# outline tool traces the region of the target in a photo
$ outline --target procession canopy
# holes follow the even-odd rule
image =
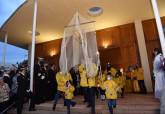
[[[99,55],[97,47],[96,36],[94,24],[95,23],[84,18],[77,12],[75,14],[68,25],[65,27],[64,32],[61,48],[61,52],[60,59],[59,63],[61,72],[65,73],[70,71],[71,69],[72,68],[80,64],[84,64],[84,65],[86,68],[88,76],[95,76],[97,75],[98,65],[100,64]]]

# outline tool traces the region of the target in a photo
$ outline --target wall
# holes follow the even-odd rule
[[[97,40],[98,48],[100,53],[100,57],[103,70],[104,69],[107,62],[109,62],[116,67],[120,68],[121,67],[122,67],[126,69],[129,65],[133,65],[137,63],[139,63],[139,58],[137,42],[136,37],[135,28],[133,23],[129,23],[131,24],[127,24],[109,28],[104,29],[96,31]],[[56,40],[39,44],[36,45],[36,57],[44,57],[49,63],[53,63],[58,64],[59,56],[60,55],[61,39],[57,39],[59,40]],[[53,54],[52,55],[52,56],[49,55]]]
[[[59,39],[58,40],[54,40],[52,41],[41,43],[36,45],[35,58],[40,57],[45,58],[46,61],[51,64],[55,64],[58,65],[59,61],[58,62],[60,53],[61,45],[61,41],[63,40]]]
[[[101,62],[104,69],[106,64],[108,62],[109,62],[116,67],[122,67],[126,69],[128,66],[133,65],[139,62],[138,50],[136,37],[135,28],[133,23],[132,23],[130,24],[129,24],[113,27],[97,31],[96,33],[97,35],[97,39],[98,45],[100,52],[101,58]],[[109,43],[109,47],[105,48],[104,47],[105,43],[106,44],[107,41]]]
[[[147,49],[148,57],[150,68],[151,73],[152,73],[153,67],[153,58],[154,60],[153,52],[154,48],[159,48],[161,49],[159,37],[157,29],[156,23],[154,19],[149,19],[151,20],[146,20],[142,22],[143,26],[143,28],[145,39]],[[162,17],[162,23],[165,27],[165,17]]]

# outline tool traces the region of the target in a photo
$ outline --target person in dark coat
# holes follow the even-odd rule
[[[26,86],[27,88],[26,84],[25,71],[24,69],[20,69],[18,72],[17,83],[18,83],[17,96],[17,114],[22,114],[22,111],[24,102],[24,98],[26,94]]]
[[[40,92],[38,88],[39,88],[40,81],[41,73],[41,65],[39,60],[38,63],[34,65],[34,89],[35,103],[37,104],[41,102],[40,99]]]
[[[47,97],[48,90],[47,87],[47,70],[44,64],[42,65],[41,66],[41,75],[39,81],[39,89],[38,87],[39,91],[39,95],[40,93],[39,97],[40,99],[40,103],[42,103],[46,101]]]
[[[52,64],[48,70],[48,79],[47,77],[48,85],[48,91],[49,89],[48,94],[48,98],[49,100],[53,100],[54,96],[54,94],[55,94],[57,90],[56,85],[57,87],[57,83],[55,81],[55,66],[53,65]]]

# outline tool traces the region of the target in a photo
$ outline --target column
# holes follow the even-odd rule
[[[163,54],[164,58],[165,56],[165,38],[162,25],[159,13],[157,2],[157,0],[151,0],[151,1],[153,8],[154,13],[156,21],[157,29],[158,29],[159,37],[160,41]]]
[[[32,36],[32,42],[31,46],[32,44],[31,49],[31,57],[30,72],[30,90],[33,91],[33,75],[34,71],[33,73],[34,69],[34,64],[35,50],[35,41],[36,33],[35,35],[36,31],[36,27],[37,19],[37,14],[38,0],[33,0],[34,8],[33,21]]]
[[[5,66],[6,64],[6,55],[7,47],[7,43],[8,35],[6,31],[5,33],[5,37],[4,41],[3,52],[2,61],[2,65]]]
[[[30,69],[31,59],[31,53],[32,45],[30,43],[28,46],[28,65]]]
[[[145,39],[144,35],[143,28],[141,20],[136,20],[135,23],[135,27],[137,38],[139,50],[140,56],[142,67],[144,70],[144,79],[147,91],[147,92],[151,92],[153,91],[151,77],[150,71],[148,58],[146,46]]]

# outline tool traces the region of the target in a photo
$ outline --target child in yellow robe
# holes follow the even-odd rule
[[[140,89],[137,78],[137,69],[135,69],[131,71],[131,74],[133,87],[134,92],[136,93],[140,92]]]
[[[65,73],[59,72],[56,74],[57,88],[57,93],[55,95],[54,99],[53,108],[51,109],[55,110],[57,102],[58,102],[59,98],[63,97],[65,90],[65,85],[67,81],[72,80],[72,78],[70,74],[71,73]]]
[[[124,97],[125,87],[126,81],[126,77],[124,73],[123,72],[119,78],[119,83],[120,81],[119,85],[121,89],[121,97],[123,98]]]
[[[88,95],[87,91],[88,87],[87,78],[87,73],[84,65],[82,63],[79,67],[80,79],[80,86],[82,87],[84,98],[84,102],[88,102]]]
[[[107,80],[106,75],[107,74],[100,74],[98,77],[98,86],[100,94],[101,100],[105,100],[105,89],[104,91],[101,87],[106,80]]]
[[[65,93],[64,106],[67,106],[67,114],[70,114],[70,106],[75,106],[76,103],[72,101],[72,100],[74,96],[73,92],[74,92],[75,89],[74,86],[71,85],[71,81],[67,81],[65,87]]]
[[[144,81],[144,73],[143,68],[139,67],[137,67],[137,75],[136,73],[138,82],[140,89],[140,93],[145,94],[146,94],[146,89]]]
[[[102,88],[103,89],[105,90],[106,99],[108,100],[108,105],[110,114],[113,114],[113,108],[117,107],[116,106],[117,95],[118,87],[116,83],[114,82],[116,81],[113,81],[111,76],[109,73],[107,76],[107,80],[103,83]]]
[[[118,93],[118,97],[124,97],[124,93],[125,79],[126,81],[124,74],[122,72],[121,73],[119,69],[116,74],[115,78],[113,78],[116,83],[117,84],[119,89]]]

